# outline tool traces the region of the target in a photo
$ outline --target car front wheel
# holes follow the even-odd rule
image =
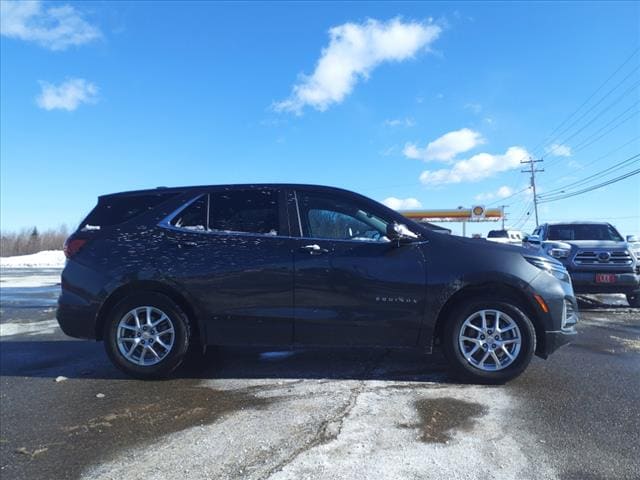
[[[152,292],[131,295],[116,305],[107,319],[105,335],[105,347],[108,355],[114,364],[124,372],[136,378],[151,379],[166,377],[182,363],[189,346],[190,332],[187,316],[172,300],[164,295]]]
[[[535,330],[530,320],[520,308],[511,302],[501,301],[474,301],[464,304],[455,310],[444,329],[443,346],[444,353],[456,375],[467,381],[490,384],[500,384],[512,379],[522,373],[529,363],[535,350],[536,344]]]

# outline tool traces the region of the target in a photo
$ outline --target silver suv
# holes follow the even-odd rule
[[[628,236],[626,241],[611,224],[600,222],[572,222],[570,223],[549,223],[538,226],[525,242],[527,247],[539,250],[555,258],[563,263],[569,272],[576,293],[624,293],[631,307],[640,307],[640,244],[638,237]]]

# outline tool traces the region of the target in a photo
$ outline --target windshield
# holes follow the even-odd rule
[[[487,236],[487,238],[508,238],[508,236],[507,231],[505,231],[499,230],[501,231],[493,230],[495,231],[490,231]]]
[[[549,226],[548,240],[592,240],[615,241],[621,241],[623,240],[619,233],[611,225],[605,224],[577,224],[575,225],[553,225]]]

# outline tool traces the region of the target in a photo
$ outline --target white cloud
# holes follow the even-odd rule
[[[415,126],[415,122],[413,118],[405,117],[407,118],[399,119],[389,119],[385,120],[384,125],[390,127],[404,126],[405,127],[411,127]]]
[[[547,146],[545,150],[547,154],[552,156],[563,157],[568,157],[572,156],[572,152],[570,146],[554,143],[553,145]]]
[[[62,109],[69,111],[74,111],[81,103],[95,103],[97,100],[97,94],[98,90],[95,84],[79,78],[71,78],[58,85],[51,84],[47,82],[41,82],[41,93],[36,99],[38,106],[46,110]]]
[[[34,42],[46,48],[53,50],[63,50],[73,45],[80,45],[102,37],[99,29],[85,21],[77,10],[69,5],[63,5],[44,8],[40,1],[29,1],[1,0],[0,5],[0,32],[3,36]]]
[[[389,197],[381,202],[388,207],[395,210],[400,210],[417,209],[422,207],[421,202],[414,198],[409,198],[401,199],[394,197]]]
[[[420,181],[426,185],[434,185],[467,182],[476,182],[492,176],[498,173],[516,168],[520,168],[520,161],[529,156],[528,152],[521,147],[513,146],[508,149],[503,155],[496,155],[485,153],[476,154],[468,159],[457,161],[451,168],[432,171],[424,171],[420,176]]]
[[[479,114],[482,110],[482,105],[478,103],[468,103],[463,107],[467,110],[469,110],[476,114]]]
[[[276,111],[285,111],[301,114],[304,107],[309,106],[322,112],[333,104],[342,102],[361,78],[367,79],[373,69],[383,62],[400,61],[412,58],[422,49],[428,49],[429,45],[439,37],[442,28],[429,22],[403,22],[399,17],[386,22],[370,19],[361,24],[347,23],[329,29],[330,43],[323,49],[314,71],[310,76],[301,75],[289,98],[274,105]]]
[[[480,201],[485,201],[495,199],[497,198],[500,199],[508,197],[512,195],[514,191],[510,187],[506,186],[502,186],[495,192],[491,192],[481,193],[475,196],[475,200]]]
[[[485,142],[481,134],[468,128],[464,128],[459,130],[450,132],[429,143],[425,148],[419,148],[416,144],[410,143],[406,144],[403,152],[406,157],[414,159],[420,159],[426,161],[434,160],[441,161],[450,161],[458,154],[468,151]]]

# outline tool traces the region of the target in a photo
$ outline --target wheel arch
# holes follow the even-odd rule
[[[103,340],[105,324],[109,313],[119,302],[128,296],[136,293],[147,292],[152,292],[165,295],[178,305],[183,310],[187,317],[191,326],[193,338],[202,343],[206,340],[204,336],[205,330],[200,317],[192,304],[185,295],[181,293],[175,288],[162,282],[146,280],[140,280],[128,283],[119,287],[109,294],[102,304],[98,312],[96,319],[95,336],[96,340]]]
[[[492,282],[475,285],[470,285],[462,288],[454,293],[446,302],[438,313],[434,329],[433,342],[439,342],[445,325],[448,319],[456,307],[462,302],[474,299],[486,299],[488,296],[494,299],[507,300],[513,301],[529,318],[533,324],[536,336],[536,354],[540,356],[545,352],[545,332],[544,325],[533,299],[528,297],[524,291],[508,284],[497,282]]]

